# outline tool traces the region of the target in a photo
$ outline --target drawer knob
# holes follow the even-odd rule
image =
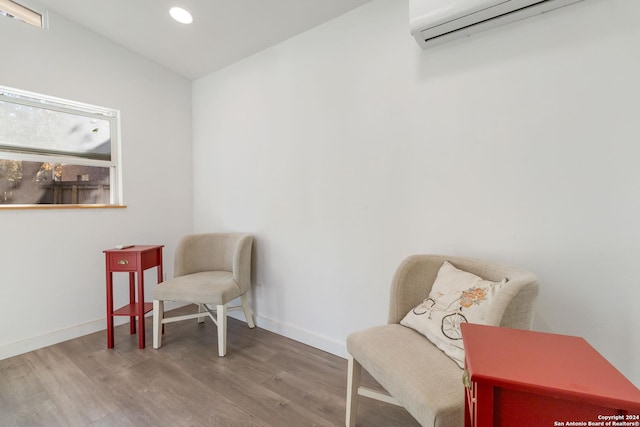
[[[117,264],[122,265],[126,265],[128,264],[128,260],[124,259],[121,259],[117,261]]]

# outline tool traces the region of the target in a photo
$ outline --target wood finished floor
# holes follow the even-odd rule
[[[210,320],[198,325],[195,320],[166,324],[162,349],[154,350],[151,345],[151,321],[147,319],[147,348],[137,349],[137,335],[130,335],[127,324],[115,328],[115,349],[106,349],[106,330],[0,361],[0,427],[25,426],[103,426],[107,427],[182,426],[252,426],[261,427],[344,426],[346,379],[346,360],[259,328],[249,329],[245,323],[233,319],[229,320],[227,357],[218,358],[215,326]],[[358,427],[415,427],[419,425],[404,409],[362,397],[358,412]],[[193,312],[192,306],[176,310],[174,314]],[[363,378],[371,385],[371,378]]]

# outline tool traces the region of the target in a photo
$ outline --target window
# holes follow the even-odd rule
[[[44,20],[42,14],[39,13],[16,2],[11,0],[0,0],[0,14],[9,17],[17,19],[40,28],[44,28]]]
[[[119,111],[18,90],[0,86],[0,207],[34,205],[122,206],[119,156]]]

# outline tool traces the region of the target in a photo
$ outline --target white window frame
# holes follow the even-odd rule
[[[110,121],[111,141],[111,160],[100,160],[71,155],[65,155],[58,153],[25,153],[0,147],[0,159],[31,161],[36,162],[59,163],[101,167],[106,167],[110,169],[110,199],[109,204],[84,204],[80,205],[66,204],[36,204],[22,205],[0,204],[0,209],[8,208],[41,207],[45,208],[92,207],[124,207],[122,179],[120,111],[113,109],[93,105],[3,86],[0,86],[0,100],[8,102],[101,119]]]
[[[34,7],[32,0],[23,0],[19,1],[11,0],[0,0],[0,16],[2,15],[16,19],[30,25],[43,29],[48,29],[48,13],[45,11],[39,10],[39,7]]]

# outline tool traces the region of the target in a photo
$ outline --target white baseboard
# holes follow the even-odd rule
[[[321,335],[314,332],[272,319],[260,316],[256,316],[256,325],[261,328],[289,338],[295,341],[303,343],[343,358],[347,358],[346,342],[345,342]],[[244,314],[229,313],[230,316],[245,322]]]
[[[91,322],[56,331],[43,335],[0,346],[0,360],[5,359],[79,337],[93,333],[106,330],[106,319],[102,318]],[[339,340],[321,335],[314,332],[272,319],[256,315],[256,322],[257,326],[264,329],[316,348],[343,358],[347,358],[346,344]],[[165,306],[166,310],[178,308],[185,304],[169,302]],[[120,325],[128,322],[128,317],[115,318],[114,325]],[[245,321],[244,314],[229,313],[229,316]],[[147,316],[152,315],[148,312]]]
[[[106,319],[101,319],[64,329],[56,331],[43,335],[0,346],[0,360],[8,358],[32,351],[71,339],[86,335],[106,329]]]
[[[0,346],[0,360],[6,359],[15,356],[82,336],[101,331],[106,329],[106,318],[102,318],[94,321],[55,331],[39,336]],[[114,325],[120,325],[129,321],[128,317],[123,316],[115,318]],[[165,306],[168,310],[182,306],[185,304],[169,302]],[[106,332],[105,333],[105,348],[106,346]],[[148,313],[147,316],[153,315]]]

